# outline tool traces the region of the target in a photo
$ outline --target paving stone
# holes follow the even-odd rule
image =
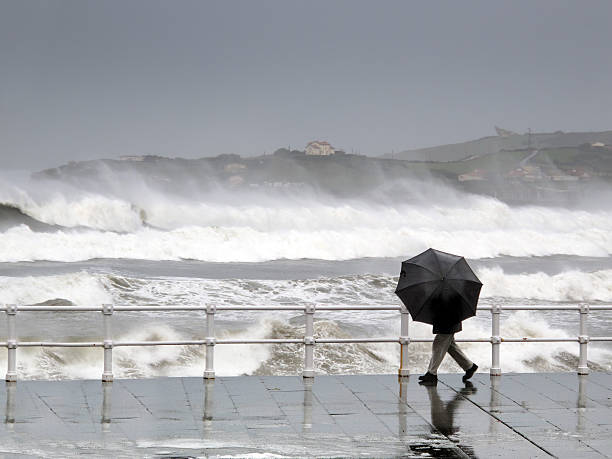
[[[96,381],[21,381],[0,387],[0,457],[60,457],[80,455],[98,457],[196,456],[276,454],[288,457],[340,456],[405,457],[431,456],[444,457],[549,457],[549,453],[559,457],[603,457],[612,453],[612,374],[598,373],[583,377],[571,374],[511,374],[493,378],[481,373],[475,375],[471,384],[464,384],[460,374],[440,375],[437,387],[420,386],[416,377],[399,378],[395,375],[341,376],[317,376],[313,381],[294,376],[225,377],[205,381],[200,378],[161,378],[145,380],[119,380],[109,384]]]

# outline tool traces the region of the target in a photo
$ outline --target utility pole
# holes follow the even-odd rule
[[[527,147],[528,151],[531,151],[531,139],[532,133],[531,128],[528,128],[528,143]]]

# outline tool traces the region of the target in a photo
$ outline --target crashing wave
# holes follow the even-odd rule
[[[72,188],[47,190],[0,186],[0,201],[5,203],[0,214],[0,228],[4,244],[0,248],[0,262],[48,260],[59,261],[78,261],[99,258],[122,258],[152,260],[179,260],[186,259],[220,262],[256,262],[281,259],[302,259],[343,260],[366,257],[399,257],[417,253],[429,247],[474,258],[492,258],[505,255],[518,257],[564,255],[606,257],[612,254],[612,212],[608,209],[583,210],[547,207],[512,207],[490,197],[448,194],[441,185],[426,191],[422,183],[405,182],[404,189],[413,183],[415,189],[403,199],[391,198],[388,190],[359,199],[333,197],[305,190],[301,193],[269,196],[258,192],[209,194],[195,192],[190,196],[177,196],[137,183],[116,185],[124,194],[84,191]],[[41,234],[41,226],[49,232]]]
[[[59,227],[55,225],[51,225],[38,220],[28,215],[16,205],[0,203],[0,231],[5,231],[16,226],[24,225],[30,228],[31,230],[39,232],[48,232],[57,230]]]

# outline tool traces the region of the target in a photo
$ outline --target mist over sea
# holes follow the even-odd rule
[[[170,305],[179,304],[252,305],[399,305],[394,292],[401,261],[430,247],[466,256],[483,284],[480,304],[528,305],[612,303],[612,209],[604,202],[580,206],[509,205],[492,197],[463,193],[433,178],[393,178],[359,193],[333,193],[320,187],[291,183],[233,187],[186,175],[177,159],[141,174],[127,162],[124,170],[95,163],[71,177],[0,176],[0,303],[36,304],[41,303],[88,305],[105,303]],[[165,346],[115,349],[115,377],[202,375],[206,351],[203,347]],[[215,349],[216,374],[299,374],[304,354],[301,345],[223,345]],[[100,378],[102,357],[100,349],[19,348],[19,377],[36,379]],[[206,316],[200,312],[116,313],[114,320],[115,338],[122,340],[203,339]],[[328,373],[395,373],[399,359],[398,344],[344,345],[317,345],[315,355],[317,371]],[[20,340],[71,341],[101,340],[100,313],[21,313],[17,314]],[[298,313],[221,311],[216,316],[218,337],[274,338],[303,336],[303,315]],[[578,345],[573,343],[502,344],[502,371],[569,371],[576,368]],[[380,336],[395,337],[400,333],[398,312],[317,312],[315,330],[318,337]],[[503,314],[503,337],[577,336],[578,312],[535,312]],[[461,337],[490,337],[490,315],[484,312],[465,322]],[[594,369],[612,370],[612,346],[590,343],[589,360]],[[611,313],[592,313],[590,335],[612,336]],[[486,371],[490,363],[490,344],[464,344],[465,351]],[[429,357],[429,344],[410,344],[413,371],[424,371]],[[411,336],[431,337],[431,327],[413,322]],[[460,371],[449,358],[440,371]],[[0,353],[0,368],[6,364],[6,353]],[[6,330],[0,327],[0,340],[6,340]]]

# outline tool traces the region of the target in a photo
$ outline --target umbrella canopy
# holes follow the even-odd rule
[[[463,257],[435,250],[430,248],[424,252],[410,259],[403,262],[397,287],[395,291],[410,313],[413,320],[430,324],[438,323],[451,324],[457,323],[476,314],[476,308],[482,284],[476,276]]]

